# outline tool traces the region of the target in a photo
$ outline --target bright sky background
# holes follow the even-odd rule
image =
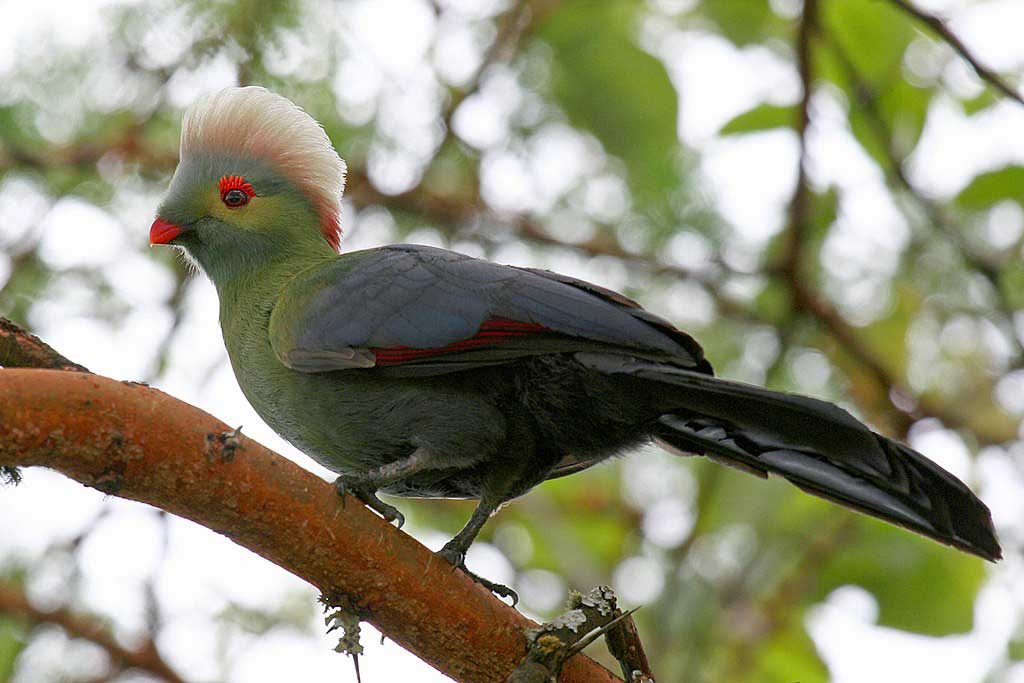
[[[34,560],[55,539],[70,538],[100,514],[104,516],[80,553],[87,607],[130,629],[142,627],[139,581],[159,565],[157,591],[169,625],[159,644],[165,656],[191,680],[211,679],[215,647],[225,635],[212,620],[228,599],[254,608],[315,599],[310,587],[245,550],[188,522],[173,518],[164,550],[153,510],[99,495],[53,473],[33,468],[22,486],[0,491],[0,556]],[[701,174],[740,239],[758,245],[781,228],[783,210],[795,180],[796,141],[791,133],[777,132],[720,139],[714,133],[725,121],[762,100],[785,104],[797,98],[800,85],[791,67],[762,48],[740,50],[711,33],[670,31],[654,22],[644,28],[644,45],[664,59],[681,93],[680,139],[702,152]],[[69,291],[36,307],[32,323],[37,332],[65,354],[101,374],[128,379],[140,378],[171,320],[163,302],[171,285],[162,269],[137,248],[145,243],[158,196],[125,199],[112,214],[73,198],[50,207],[24,187],[0,186],[0,236],[10,238],[31,230],[43,231],[43,256],[52,266],[99,266],[115,273],[120,292],[137,310],[117,330],[75,312],[85,292]],[[1024,570],[1018,557],[1010,557],[997,568],[978,602],[974,632],[935,640],[876,627],[874,598],[860,588],[841,588],[811,614],[806,623],[838,683],[887,682],[977,683],[1002,652],[1017,609],[1024,604]],[[399,90],[409,99],[392,113],[398,127],[426,126],[416,106],[428,57],[449,82],[467,78],[480,54],[476,42],[460,25],[439,26],[423,0],[396,0],[386,3],[365,1],[343,16],[324,10],[325,18],[342,23],[360,47],[336,84],[348,117],[370,115],[382,92]],[[854,143],[835,100],[826,94],[814,101],[812,176],[816,184],[838,183],[857,199],[842,207],[841,226],[826,248],[830,269],[895,267],[878,253],[897,250],[906,240],[906,226],[884,190],[882,177]],[[330,475],[275,436],[247,406],[225,361],[212,287],[201,277],[189,286],[186,325],[160,388],[213,414],[325,477]],[[1024,159],[1024,108],[1005,102],[972,119],[965,118],[952,103],[940,97],[910,169],[915,181],[940,198],[956,193],[976,172]],[[99,10],[114,0],[27,3],[4,0],[0,2],[0,77],[32,51],[85,46],[101,38],[106,28]],[[229,651],[241,654],[227,679],[233,683],[291,680],[354,680],[349,662],[332,652],[333,638],[275,631],[270,636],[232,635]],[[486,157],[484,187],[493,203],[515,209],[544,199],[559,181],[593,167],[594,157],[574,133],[554,127],[528,161],[507,154]],[[948,12],[954,29],[994,68],[1018,72],[1024,64],[1024,2],[1013,0],[968,4],[952,0],[918,1],[923,7]],[[924,432],[916,445],[953,472],[977,480],[999,526],[1020,528],[1024,514],[1021,476],[996,458],[980,458],[972,471],[963,443],[953,432]],[[483,149],[505,136],[517,93],[499,77],[455,119],[458,133]],[[361,666],[366,681],[448,681],[368,628]],[[398,192],[415,181],[415,160],[428,149],[399,149],[371,161],[371,173],[383,188]],[[199,93],[234,84],[233,70],[214,67],[172,84],[172,101],[183,106]],[[480,543],[470,552],[469,565],[498,581],[509,578],[509,564],[494,547]],[[350,249],[387,242],[388,221],[364,214],[344,245]],[[43,604],[60,591],[72,567],[50,560],[51,573],[30,578],[29,593]],[[594,271],[567,257],[544,265],[618,288],[626,275],[613,269]],[[595,211],[616,212],[616,181],[605,179]],[[645,572],[644,558],[633,558],[619,582],[623,591]],[[968,91],[980,87],[970,73],[955,64],[950,79]],[[563,588],[538,576],[538,609]],[[489,3],[450,0],[468,15],[494,12]],[[45,647],[26,654],[25,668],[47,667]],[[406,529],[436,550],[446,539],[421,529]],[[155,37],[148,49],[157,57],[173,47]],[[301,59],[302,45],[292,45],[281,60]],[[510,248],[501,259],[521,262],[529,256]],[[445,34],[443,49],[430,50],[435,30]],[[88,245],[70,238],[88,224]],[[1018,667],[1006,681],[1024,683],[1024,668]],[[792,10],[794,0],[773,0],[773,6]],[[680,259],[695,245],[681,244]],[[0,279],[7,260],[0,255]],[[421,241],[437,240],[427,231]]]

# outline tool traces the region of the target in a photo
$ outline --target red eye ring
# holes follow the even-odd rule
[[[219,181],[219,187],[222,202],[230,208],[237,208],[246,205],[250,198],[256,196],[255,192],[250,184],[241,176],[223,176]]]

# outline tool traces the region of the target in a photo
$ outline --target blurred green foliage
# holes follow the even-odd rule
[[[102,46],[52,47],[42,59],[29,49],[0,74],[0,206],[25,213],[0,228],[0,314],[44,330],[62,315],[90,318],[120,330],[138,306],[110,261],[52,258],[39,224],[54,206],[75,198],[114,220],[126,253],[143,254],[146,221],[175,165],[179,108],[217,79],[262,84],[293,98],[319,119],[351,166],[346,232],[381,240],[407,235],[459,245],[482,243],[490,255],[520,244],[536,266],[578,267],[576,274],[635,293],[653,309],[684,320],[722,374],[837,401],[899,438],[913,428],[947,427],[968,450],[1006,459],[1018,438],[1021,405],[999,400],[999,384],[1022,367],[1020,312],[1024,299],[1020,214],[1024,207],[1024,166],[1010,165],[977,174],[953,196],[938,196],[901,179],[938,99],[955,101],[968,116],[982,116],[1001,101],[988,90],[958,95],[942,75],[956,57],[890,3],[879,0],[821,1],[810,53],[811,88],[835,112],[878,178],[887,178],[880,201],[899,218],[883,227],[864,226],[857,186],[811,178],[809,219],[798,254],[805,285],[835,316],[799,303],[781,263],[792,229],[781,214],[764,216],[767,237],[752,238],[727,220],[723,197],[710,191],[699,162],[703,150],[680,142],[678,75],[667,67],[659,36],[707,39],[736,57],[769,54],[795,80],[799,14],[786,2],[735,0],[673,3],[632,0],[498,3],[489,10],[461,11],[454,2],[425,3],[425,10],[477,48],[442,66],[444,34],[433,25],[420,63],[402,70],[374,53],[344,17],[361,3],[152,0],[105,10]],[[665,681],[824,681],[830,678],[804,620],[835,588],[853,583],[869,591],[877,603],[879,624],[932,636],[968,632],[988,570],[980,561],[806,496],[779,481],[762,481],[702,460],[647,453],[641,466],[637,457],[549,483],[502,511],[484,533],[511,559],[520,578],[543,569],[559,590],[609,582],[636,589],[650,603],[636,615],[656,673]],[[599,151],[549,202],[537,186],[513,209],[494,199],[487,169],[513,156],[529,170],[546,126],[558,124]],[[738,142],[781,133],[795,144],[799,93],[781,89],[726,117],[713,140]],[[171,284],[158,306],[172,320],[143,377],[160,384],[175,345],[217,345],[216,339],[185,339],[189,281],[183,267],[158,260]],[[413,526],[455,533],[470,512],[467,502],[403,502]],[[482,105],[507,113],[499,134],[482,138],[459,128],[459,115]],[[0,615],[0,681],[9,678],[25,634]],[[240,608],[221,615],[228,629],[289,627],[282,611],[256,617]],[[558,613],[561,596],[520,587],[526,607],[543,618]],[[657,533],[659,509],[688,511],[693,523],[678,532]],[[931,73],[916,73],[907,53],[917,51],[938,62]],[[641,558],[659,577],[625,572],[627,558]],[[850,241],[870,241],[867,258],[850,257]],[[1021,659],[1021,641],[1006,643],[1007,661]],[[626,188],[623,202],[601,209],[617,187]],[[870,242],[887,229],[905,236]],[[1004,537],[1012,553],[1021,539]]]
[[[757,132],[782,127],[793,127],[797,115],[796,108],[792,106],[782,106],[767,104],[761,104],[756,107],[734,117],[719,130],[720,135],[732,135]]]
[[[677,132],[677,95],[662,62],[638,46],[635,38],[637,5],[629,0],[614,0],[607,2],[586,2],[568,3],[543,19],[534,39],[545,42],[551,49],[551,92],[557,103],[563,108],[572,124],[593,133],[607,151],[625,163],[632,198],[642,212],[661,203],[680,186],[677,158],[679,151]]]
[[[13,674],[17,658],[26,645],[23,631],[12,619],[0,618],[0,680],[8,680]]]
[[[956,197],[957,204],[968,210],[984,210],[1001,201],[1007,200],[1019,203],[1024,202],[1024,167],[1014,165],[997,170],[980,174],[973,179]]]

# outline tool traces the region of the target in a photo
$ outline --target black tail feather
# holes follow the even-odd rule
[[[775,392],[755,386],[720,379],[662,364],[602,354],[577,354],[581,363],[606,373],[630,375],[660,384],[677,407],[657,420],[652,431],[654,438],[679,451],[701,454],[759,475],[778,474],[810,493],[898,525],[992,561],[1002,557],[989,510],[961,481],[913,449],[877,434],[837,406],[811,398]]]
[[[896,476],[887,480],[870,480],[849,472],[820,454],[791,449],[761,450],[743,448],[741,431],[708,418],[687,419],[676,415],[666,415],[659,419],[655,432],[656,439],[673,450],[706,455],[719,462],[761,475],[776,474],[782,476],[805,491],[898,525],[992,561],[1002,557],[987,507],[971,493],[958,486],[950,486],[948,480],[951,476],[937,465],[903,445],[876,434],[880,446],[891,455]]]

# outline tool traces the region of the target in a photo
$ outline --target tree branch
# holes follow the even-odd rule
[[[447,135],[452,134],[452,119],[459,106],[469,97],[478,91],[483,77],[489,68],[500,61],[505,61],[513,55],[516,47],[524,35],[528,33],[534,18],[530,3],[525,0],[519,0],[497,20],[495,37],[483,56],[479,65],[469,80],[469,85],[465,88],[454,91],[450,101],[443,115],[443,121]]]
[[[535,625],[407,535],[399,531],[361,505],[342,505],[332,486],[247,437],[240,436],[234,459],[228,460],[207,438],[230,430],[228,426],[196,408],[150,388],[94,375],[47,370],[8,369],[0,372],[0,466],[46,466],[104,493],[151,504],[215,530],[316,586],[323,594],[348,594],[363,616],[383,633],[441,671],[461,681],[503,681],[526,651],[524,629]],[[571,659],[561,680],[578,682],[619,680],[585,656]]]
[[[85,367],[66,358],[40,339],[7,319],[0,317],[0,367],[24,367],[43,368],[89,372]]]
[[[19,586],[7,581],[0,581],[0,612],[19,616],[38,624],[48,623],[57,625],[71,637],[88,640],[105,650],[114,666],[121,670],[135,669],[149,673],[169,683],[186,683],[184,679],[164,660],[151,640],[144,641],[138,648],[131,649],[122,646],[99,620],[74,613],[64,608],[46,610],[33,606]]]
[[[796,290],[800,287],[802,281],[799,270],[804,240],[810,220],[810,210],[807,165],[807,134],[810,117],[810,103],[813,93],[813,77],[812,41],[817,20],[818,7],[817,0],[805,0],[796,40],[797,66],[802,86],[801,98],[797,111],[796,130],[799,148],[797,181],[789,204],[786,248],[782,265],[783,274],[787,277],[794,294],[794,304],[799,303]]]
[[[907,0],[890,0],[890,2],[905,13],[913,17],[920,22],[928,26],[958,53],[963,59],[969,63],[978,76],[1004,95],[1024,106],[1024,98],[1013,88],[1003,80],[1001,76],[983,64],[948,26],[940,17],[921,9]]]

